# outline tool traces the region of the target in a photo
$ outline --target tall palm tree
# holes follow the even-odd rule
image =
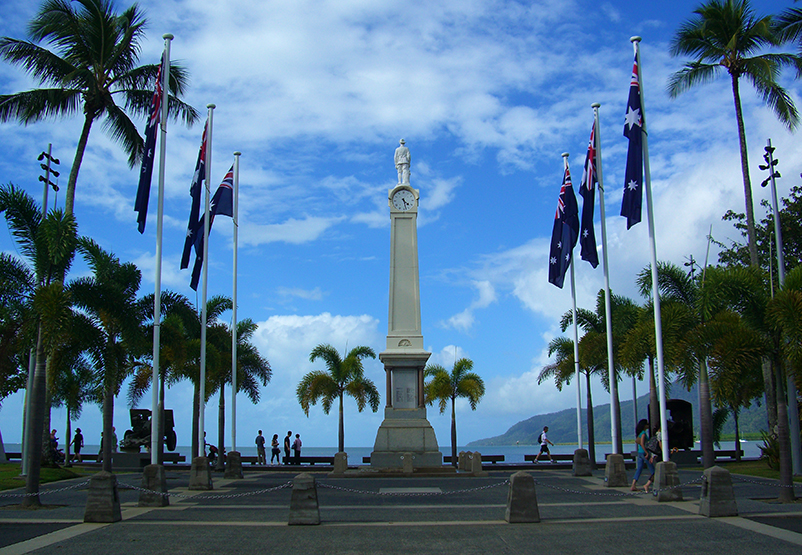
[[[782,66],[795,66],[801,60],[796,55],[784,53],[758,53],[764,49],[775,47],[781,42],[774,28],[771,16],[755,16],[748,0],[710,0],[694,11],[695,17],[683,23],[672,40],[670,50],[671,56],[687,56],[695,58],[670,77],[668,84],[669,94],[674,97],[695,86],[709,82],[719,73],[726,71],[730,77],[738,131],[745,200],[750,265],[757,266],[758,262],[752,194],[748,163],[748,156],[739,85],[742,77],[750,82],[782,123],[792,130],[798,123],[798,113],[789,94],[777,81]]]
[[[76,181],[93,122],[103,118],[105,128],[113,139],[121,144],[128,155],[131,167],[141,158],[145,143],[126,112],[142,117],[148,113],[158,68],[156,64],[137,66],[146,20],[140,8],[135,4],[118,15],[113,0],[46,0],[28,26],[29,41],[6,37],[0,38],[0,56],[10,63],[21,67],[35,78],[43,88],[7,95],[0,95],[0,121],[16,120],[27,125],[47,118],[71,116],[80,111],[84,116],[84,122],[67,185],[65,205],[68,214],[73,212]],[[188,79],[187,72],[178,65],[171,65],[169,88],[169,115],[190,125],[199,118],[197,111],[177,98],[184,92]],[[114,101],[117,96],[122,97],[122,105]],[[52,45],[52,51],[37,43]]]
[[[93,350],[96,382],[103,389],[103,471],[112,472],[112,450],[114,398],[118,393],[124,380],[133,370],[133,359],[142,355],[146,348],[147,342],[141,328],[144,317],[136,298],[141,280],[141,271],[132,263],[121,263],[117,257],[102,248],[90,238],[80,238],[79,248],[92,272],[92,276],[79,278],[70,283],[69,288],[76,306],[90,319],[98,339]]]
[[[0,212],[4,214],[20,253],[29,260],[34,270],[35,288],[28,292],[37,318],[36,328],[36,360],[32,389],[30,396],[32,418],[26,431],[26,457],[30,464],[26,481],[26,496],[21,504],[27,507],[36,507],[41,505],[38,495],[42,449],[37,440],[44,436],[44,420],[46,389],[46,353],[65,324],[70,313],[68,296],[65,291],[62,280],[72,263],[77,243],[77,227],[72,214],[65,214],[60,210],[53,210],[43,218],[40,208],[32,198],[23,191],[11,185],[0,186]]]
[[[260,386],[267,386],[272,376],[272,370],[268,361],[261,356],[251,340],[259,325],[249,318],[237,323],[237,392],[243,392],[253,404],[258,404],[260,399]],[[221,343],[217,348],[222,354],[219,367],[213,369],[213,382],[218,392],[218,446],[225,445],[225,384],[232,383],[231,374],[231,347],[232,341],[231,330],[229,326],[218,324],[210,336],[218,338],[216,342]],[[224,465],[223,457],[219,457],[217,463],[217,469],[224,470]]]
[[[344,395],[348,394],[356,400],[358,411],[362,412],[368,403],[374,413],[378,411],[380,400],[378,391],[373,381],[364,376],[363,359],[376,357],[375,352],[368,346],[357,346],[352,349],[342,358],[335,348],[328,344],[319,344],[311,351],[309,361],[314,362],[319,358],[326,364],[326,371],[311,371],[303,377],[296,389],[296,396],[305,414],[309,416],[309,408],[320,400],[324,413],[329,414],[333,403],[337,400],[339,413],[338,434],[338,452],[344,452],[344,426],[343,415]]]
[[[467,398],[472,410],[476,410],[476,406],[485,392],[485,386],[481,377],[472,371],[473,365],[472,360],[465,358],[457,359],[450,373],[441,365],[433,364],[426,367],[424,373],[425,377],[430,377],[431,381],[425,384],[424,388],[426,404],[432,404],[438,400],[440,413],[444,413],[449,400],[451,405],[451,439],[452,465],[457,466],[457,438],[455,404],[457,398]]]

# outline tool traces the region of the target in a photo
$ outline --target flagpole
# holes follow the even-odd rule
[[[160,122],[160,153],[157,212],[156,252],[155,273],[153,352],[152,383],[151,390],[152,395],[151,426],[151,464],[160,464],[159,449],[162,438],[160,433],[161,409],[159,405],[160,395],[160,335],[161,313],[161,290],[163,227],[164,191],[167,124],[169,93],[168,89],[170,70],[170,52],[171,40],[175,37],[171,34],[164,34],[164,58],[162,70],[162,96]]]
[[[614,366],[612,323],[611,310],[612,312],[609,276],[606,219],[604,199],[604,191],[602,165],[599,109],[601,103],[592,103],[594,114],[594,135],[596,159],[595,163],[598,184],[601,225],[605,302],[605,318],[607,342],[608,366],[608,381],[610,385],[610,393],[612,453],[618,454],[620,427],[618,409],[615,402],[618,398],[617,377]]]
[[[577,312],[576,303],[575,280],[574,260],[573,253],[571,253],[571,261],[570,265],[571,279],[571,287],[573,307],[573,321],[574,343],[574,361],[576,377],[577,393],[577,421],[578,449],[583,449],[581,413],[581,387],[578,342]],[[564,170],[569,171],[568,159],[569,153],[565,152],[562,156],[564,160]]]
[[[655,340],[658,368],[660,420],[660,427],[662,440],[662,461],[669,461],[669,453],[666,404],[664,364],[662,332],[661,311],[658,278],[656,246],[654,222],[654,211],[650,175],[650,168],[648,148],[648,135],[645,114],[644,87],[642,81],[642,67],[640,58],[639,43],[642,39],[638,36],[634,36],[630,39],[633,45],[638,67],[637,77],[641,98],[641,108],[643,116],[642,135],[644,170],[644,184],[647,200],[648,229],[650,242],[652,288],[654,307],[655,333]]]
[[[208,258],[208,244],[210,225],[210,183],[209,178],[212,174],[212,146],[213,112],[216,104],[208,104],[207,133],[207,144],[205,172],[204,224],[204,236],[202,270],[201,321],[201,340],[199,388],[199,452],[196,456],[205,456],[205,397],[206,363],[207,315]]]
[[[234,166],[233,217],[232,215],[233,229],[233,281],[232,304],[232,391],[232,451],[237,451],[236,444],[236,413],[237,379],[237,284],[238,258],[238,202],[239,180],[239,165],[241,152],[237,151],[233,153],[235,157]]]

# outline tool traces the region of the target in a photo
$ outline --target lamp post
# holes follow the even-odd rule
[[[762,182],[761,187],[771,184],[771,197],[776,246],[779,284],[782,290],[785,279],[785,268],[782,237],[775,180],[782,176],[775,168],[779,161],[773,156],[775,149],[771,144],[771,139],[768,139],[764,155],[765,165],[759,165],[760,170],[769,170],[769,176]],[[802,459],[800,449],[800,430],[795,380],[789,375],[787,379],[787,397],[789,420],[789,431],[791,442],[791,454],[793,474],[798,475],[802,474]]]

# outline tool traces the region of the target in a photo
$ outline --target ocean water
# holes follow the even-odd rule
[[[465,451],[477,451],[485,455],[504,455],[507,463],[525,463],[524,456],[537,454],[539,450],[539,445],[507,445],[505,446],[486,446],[458,447],[456,452]],[[349,459],[349,464],[354,465],[362,464],[362,458],[371,455],[373,447],[348,447],[345,449]],[[303,446],[301,454],[308,456],[333,456],[337,451],[337,447],[309,447]],[[761,453],[759,447],[763,441],[741,441],[741,447],[746,458],[758,458]],[[553,454],[572,454],[577,447],[576,445],[559,444],[549,448]],[[605,454],[611,452],[611,444],[596,444],[596,459],[603,462]],[[237,446],[240,453],[245,456],[256,456],[256,446]],[[191,450],[191,446],[178,446],[176,451],[190,459],[189,455]],[[6,443],[5,450],[11,452],[19,452],[21,448],[20,444]],[[97,453],[100,447],[96,445],[85,445],[83,453]],[[734,450],[734,441],[721,442],[721,449],[726,450]],[[635,443],[624,443],[624,453],[636,450]],[[440,451],[445,455],[451,455],[451,449],[449,445],[441,446]],[[269,445],[267,451],[267,459],[271,458]],[[59,448],[64,449],[64,444],[60,443]],[[694,448],[700,449],[698,442]],[[587,449],[586,443],[583,447]]]

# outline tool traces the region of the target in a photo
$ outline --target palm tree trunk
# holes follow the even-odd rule
[[[65,456],[65,467],[71,467],[70,455],[71,439],[71,413],[69,403],[65,401],[66,413],[66,423]]]
[[[163,465],[164,459],[164,435],[165,426],[164,417],[165,419],[164,402],[165,374],[162,370],[159,377],[160,385],[158,405],[157,409],[160,415],[158,432],[159,434],[157,445],[157,459],[156,457],[157,464]]]
[[[102,470],[108,472],[112,472],[112,457],[114,438],[112,429],[113,425],[113,393],[114,389],[111,376],[107,376],[106,380],[103,403],[103,455]],[[110,371],[107,367],[106,372]]]
[[[753,203],[750,178],[749,174],[747,145],[744,124],[737,76],[732,74],[732,85],[739,139],[742,172],[743,178],[744,192],[747,226],[747,233],[748,247],[750,259],[750,265],[757,268],[759,264],[757,251]]]
[[[220,471],[225,470],[223,452],[225,429],[225,407],[224,386],[221,382],[220,390],[220,394],[218,408],[218,456],[215,469]]]
[[[739,409],[733,408],[732,412],[734,421],[735,429],[735,457],[737,463],[741,461],[740,435],[739,424]]]
[[[344,418],[343,414],[344,410],[344,393],[340,390],[339,397],[339,411],[338,434],[338,452],[344,452]]]
[[[778,432],[779,456],[780,490],[779,498],[781,502],[793,502],[795,498],[793,483],[791,455],[787,405],[784,389],[783,369],[780,362],[775,362],[776,368],[776,374],[775,378],[777,386]]]
[[[701,443],[703,460],[703,467],[706,469],[715,465],[715,458],[713,444],[713,434],[712,409],[710,397],[710,388],[707,364],[704,360],[700,363],[699,372],[699,392]]]
[[[194,387],[192,423],[192,456],[193,458],[201,456],[201,452],[200,450],[202,446],[199,445],[199,427],[200,405],[200,382],[198,380]]]
[[[40,507],[41,503],[39,499],[39,487],[42,451],[40,442],[36,440],[41,437],[44,424],[44,406],[45,374],[46,370],[43,343],[43,330],[40,322],[38,333],[36,351],[36,362],[34,371],[33,390],[30,397],[32,418],[27,431],[27,442],[28,472],[26,480],[26,494],[21,503],[21,507]]]
[[[451,401],[451,445],[452,465],[457,467],[457,431],[456,427],[455,404],[455,398],[456,397],[452,396]]]
[[[766,409],[767,413],[767,421],[768,429],[770,434],[776,434],[777,420],[777,405],[776,386],[774,378],[774,373],[769,360],[764,358],[762,365],[764,384]]]
[[[657,429],[660,425],[660,410],[657,392],[656,381],[654,370],[654,357],[650,356],[648,360],[649,384],[649,408],[650,436],[654,435]],[[667,434],[667,430],[663,432]]]
[[[52,466],[56,464],[54,458],[53,460],[50,436],[51,424],[51,407],[52,403],[51,394],[51,387],[53,382],[51,372],[50,358],[46,356],[45,369],[44,408],[43,413],[42,444],[42,460],[41,464],[45,466]]]
[[[74,210],[74,206],[75,188],[80,167],[87,143],[92,124],[95,116],[91,114],[86,114],[73,163],[68,180],[65,201],[65,210],[66,214],[73,214]]]
[[[591,469],[595,470],[596,466],[595,439],[594,423],[593,408],[590,373],[585,373],[586,381],[587,413],[588,443],[588,450]]]
[[[621,416],[621,408],[619,391],[617,382],[618,376],[617,372],[614,372],[614,379],[611,385],[611,396],[613,404],[613,410],[617,417],[616,419],[617,425],[617,439],[615,452],[621,454],[623,453],[622,425]]]

